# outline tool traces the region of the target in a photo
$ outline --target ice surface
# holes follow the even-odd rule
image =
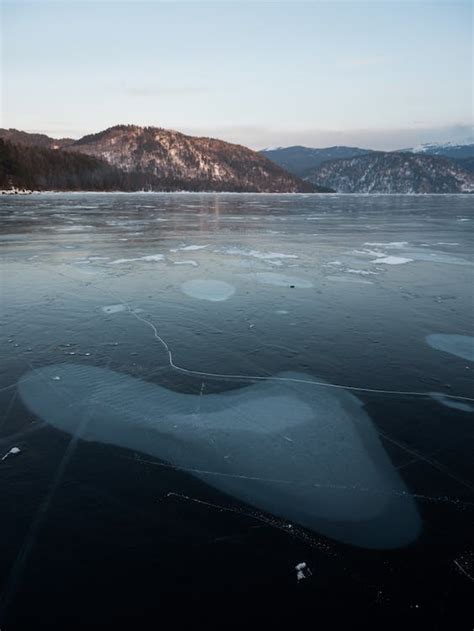
[[[250,276],[256,281],[263,284],[272,285],[282,287],[309,288],[313,287],[313,283],[305,279],[300,278],[287,275],[269,272],[256,272]]]
[[[164,465],[180,469],[233,497],[267,512],[344,542],[368,548],[394,548],[406,545],[415,540],[420,530],[420,521],[414,501],[387,456],[369,417],[358,399],[345,390],[332,390],[301,382],[310,376],[300,373],[279,373],[274,381],[267,381],[217,394],[184,394],[104,368],[59,364],[32,370],[19,380],[18,389],[21,399],[31,412],[55,427],[85,440],[108,443],[159,458]],[[60,375],[61,381],[52,384],[51,375]]]
[[[181,286],[182,291],[187,295],[196,298],[215,302],[227,300],[229,298],[235,293],[235,288],[229,283],[223,281],[208,279],[197,279],[185,282]]]
[[[426,342],[433,348],[460,357],[469,361],[474,362],[474,337],[470,336],[453,334],[431,334],[426,337]]]

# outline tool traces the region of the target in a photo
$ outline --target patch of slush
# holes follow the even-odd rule
[[[431,397],[446,407],[466,412],[474,412],[474,406],[464,402],[451,399],[447,397],[441,393],[432,393]]]
[[[347,544],[376,549],[398,548],[412,543],[420,532],[421,524],[414,500],[387,455],[370,418],[357,398],[345,390],[333,390],[301,382],[314,377],[300,373],[279,373],[276,381],[266,381],[216,394],[186,394],[103,368],[80,365],[58,364],[32,370],[18,381],[18,392],[23,402],[32,413],[58,429],[83,440],[110,444],[159,459],[156,465],[182,470],[244,503]],[[61,378],[53,385],[50,379]]]
[[[251,275],[252,279],[260,283],[270,285],[282,287],[291,287],[308,289],[313,287],[313,283],[305,279],[295,277],[271,272],[257,272]]]
[[[187,295],[191,297],[214,302],[224,301],[230,298],[235,292],[235,288],[227,282],[216,280],[197,279],[185,282],[181,286],[182,291]]]
[[[198,267],[198,263],[196,261],[192,260],[186,260],[184,261],[174,261],[174,265],[189,265],[194,267]]]
[[[102,311],[107,314],[112,314],[122,312],[127,310],[127,306],[123,304],[116,304],[112,305],[109,305],[102,307]]]
[[[383,256],[385,257],[378,258],[372,261],[374,263],[379,264],[396,265],[405,264],[413,261],[413,259],[403,257],[391,256]]]
[[[150,262],[155,262],[162,261],[166,258],[161,254],[156,254],[154,255],[149,255],[141,257],[133,258],[125,259],[127,258],[119,259],[110,262],[109,265],[113,265],[126,263],[139,261]]]
[[[426,337],[426,342],[433,348],[451,354],[469,361],[474,362],[474,337],[470,336],[454,334],[431,334]]]

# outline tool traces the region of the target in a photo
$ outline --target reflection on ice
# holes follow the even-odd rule
[[[451,334],[430,334],[426,338],[427,343],[433,348],[462,358],[474,362],[474,337],[470,336]]]
[[[76,365],[60,364],[34,370],[24,376],[18,384],[21,398],[30,411],[55,427],[86,440],[103,442],[151,455],[202,480],[215,488],[257,508],[346,543],[369,548],[394,548],[406,545],[415,540],[420,530],[420,520],[413,500],[387,456],[370,419],[357,398],[343,390],[330,390],[293,380],[309,378],[301,373],[281,373],[278,381],[265,381],[236,390],[202,396],[178,393],[157,385],[106,369]]]

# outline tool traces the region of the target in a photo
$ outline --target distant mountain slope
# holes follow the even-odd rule
[[[306,176],[308,180],[319,185],[331,187],[338,192],[349,193],[451,193],[474,192],[474,174],[463,168],[455,161],[443,157],[420,154],[389,152],[375,152],[367,155],[346,159],[326,162]]]
[[[309,171],[318,167],[324,162],[330,160],[351,158],[360,155],[364,155],[373,151],[369,149],[363,149],[355,147],[337,146],[319,149],[300,146],[291,146],[291,147],[261,150],[261,154],[289,172],[301,177],[307,174]]]
[[[132,186],[152,190],[178,190],[256,192],[313,192],[317,189],[311,184],[287,172],[256,152],[245,147],[214,139],[187,136],[178,132],[152,127],[140,127],[132,125],[119,125],[77,140],[65,139],[56,140],[40,134],[29,134],[16,130],[0,130],[0,137],[24,148],[33,147],[87,155],[107,163],[129,177],[121,178],[127,191]]]
[[[407,152],[419,154],[444,156],[456,160],[474,157],[474,144],[464,144],[446,143],[442,144],[436,143],[428,143],[415,147],[399,151],[405,153]]]

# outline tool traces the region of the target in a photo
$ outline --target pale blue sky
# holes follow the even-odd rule
[[[0,125],[74,138],[119,123],[155,125],[197,134],[212,135],[251,146],[356,144],[391,149],[428,141],[456,140],[467,137],[472,116],[472,4],[468,2],[371,1],[253,2],[191,2],[67,0],[2,1],[2,105]]]

